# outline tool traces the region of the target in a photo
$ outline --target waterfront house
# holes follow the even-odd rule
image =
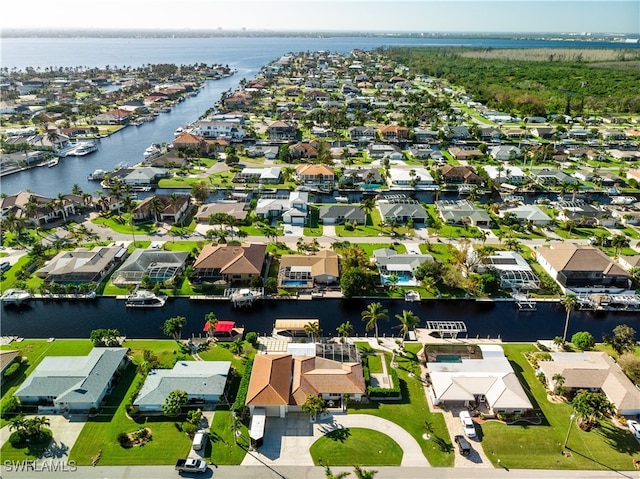
[[[506,183],[511,184],[520,184],[524,182],[526,178],[525,174],[519,167],[510,165],[506,166],[485,165],[484,169],[488,176],[493,180],[498,182],[498,184]]]
[[[240,119],[236,119],[200,120],[193,125],[193,133],[207,139],[223,138],[237,140],[243,140],[246,136],[246,131],[242,128]]]
[[[426,254],[401,254],[392,249],[386,248],[380,248],[373,251],[373,259],[381,277],[382,285],[389,284],[389,277],[393,275],[397,276],[401,285],[415,285],[418,283],[414,275],[414,271],[422,264],[427,261],[433,261],[433,256]]]
[[[480,186],[483,185],[483,180],[475,171],[472,167],[466,166],[456,166],[446,165],[440,168],[442,179],[445,184],[464,184]]]
[[[168,251],[157,249],[142,249],[138,248],[128,257],[112,276],[111,280],[113,284],[117,286],[140,285],[144,277],[148,278],[150,282],[172,282],[184,271],[189,254],[187,251]]]
[[[308,201],[309,193],[300,191],[291,191],[288,196],[268,195],[262,195],[258,201],[254,211],[257,216],[265,218],[277,218],[281,216],[284,223],[298,225],[304,225],[308,214]]]
[[[371,143],[366,147],[368,158],[377,159],[388,158],[395,161],[402,161],[405,159],[404,155],[401,150],[397,145],[390,144],[376,143]]]
[[[468,161],[483,156],[483,153],[475,147],[469,146],[455,146],[449,148],[449,152],[453,158],[459,161]]]
[[[489,415],[502,414],[522,414],[533,409],[531,402],[499,345],[478,345],[481,354],[479,358],[471,357],[465,351],[458,355],[447,354],[446,356],[434,355],[433,359],[428,358],[427,365],[430,384],[429,393],[435,405],[443,405],[449,408],[467,408],[473,405],[482,409],[486,408]]]
[[[299,181],[307,186],[328,187],[334,188],[335,178],[335,173],[333,168],[329,166],[320,164],[303,164],[296,166],[296,176]]]
[[[217,213],[224,213],[233,216],[238,222],[242,222],[246,219],[248,212],[246,208],[248,206],[246,202],[242,202],[230,200],[226,200],[213,203],[208,203],[201,205],[196,214],[195,218],[198,223],[209,223],[210,217]]]
[[[544,169],[537,172],[533,173],[533,178],[534,176],[536,182],[543,185],[569,184],[572,185],[578,182],[578,172],[575,173],[574,176],[569,175],[560,170],[554,170]],[[591,179],[590,175],[588,178]]]
[[[555,204],[558,211],[557,219],[563,221],[573,221],[577,224],[583,226],[593,226],[614,227],[616,223],[615,219],[610,212],[601,207],[592,205],[581,201],[562,201]]]
[[[379,185],[384,184],[384,179],[377,168],[364,168],[362,167],[352,168],[345,167],[343,170],[342,176],[340,180],[340,184],[356,186],[362,184],[374,184]]]
[[[376,129],[371,127],[363,126],[357,126],[349,128],[349,135],[351,140],[365,143],[372,140],[376,140]]]
[[[385,223],[390,224],[395,221],[400,224],[405,224],[410,221],[416,224],[425,224],[429,217],[427,212],[421,204],[414,200],[405,200],[381,200],[377,201],[377,207],[380,212],[382,219]]]
[[[627,289],[630,285],[630,277],[628,273],[598,248],[586,245],[578,245],[571,243],[564,243],[536,249],[536,259],[547,273],[565,290],[577,291],[582,290],[599,290],[611,288]]]
[[[438,134],[437,130],[431,130],[423,128],[416,127],[414,130],[415,141],[419,143],[425,143],[437,140]]]
[[[278,283],[279,287],[288,288],[311,288],[318,284],[327,285],[332,284],[337,282],[339,278],[339,257],[335,252],[328,250],[322,250],[317,253],[310,255],[283,255],[280,260],[280,264],[278,274]]]
[[[319,144],[317,141],[313,141],[309,142],[308,141],[294,144],[289,147],[289,156],[293,159],[299,159],[303,158],[307,159],[312,158],[317,158],[317,151]]]
[[[76,283],[99,283],[122,258],[126,253],[126,249],[119,247],[97,247],[92,250],[85,248],[77,248],[72,251],[62,251],[46,262],[44,266],[37,270],[35,274],[47,282],[54,282],[59,284]]]
[[[380,127],[379,131],[383,139],[390,142],[406,141],[408,138],[409,129],[405,127],[397,125],[385,125]]]
[[[223,398],[231,365],[231,361],[178,361],[172,369],[152,369],[148,374],[138,394],[133,403],[141,412],[162,412],[162,406],[171,392],[177,390],[185,391],[187,395],[187,406],[215,405]]]
[[[273,159],[277,158],[279,151],[279,146],[257,144],[247,149],[246,152],[247,156],[251,158],[264,157],[267,159]]]
[[[150,167],[134,168],[130,173],[125,176],[123,180],[126,184],[131,185],[147,186],[157,183],[159,179],[169,177],[170,175],[169,171],[166,169]]]
[[[562,386],[569,392],[575,392],[582,389],[597,392],[602,392],[610,402],[614,404],[618,415],[627,416],[634,416],[640,413],[640,392],[610,356],[606,352],[587,351],[583,352],[550,352],[551,360],[538,362],[540,370],[546,379],[549,389],[553,390],[556,386],[556,378],[560,376],[563,378]]]
[[[512,161],[522,157],[522,151],[518,147],[511,145],[499,145],[491,148],[489,154],[492,159],[499,161]]]
[[[517,289],[536,290],[540,288],[540,280],[527,262],[519,253],[512,251],[497,251],[482,258],[481,263],[476,266],[476,271],[481,274],[488,270],[495,270],[499,276],[500,287],[508,289]]]
[[[347,224],[351,224],[355,223],[363,226],[366,222],[366,214],[364,210],[357,205],[322,205],[319,210],[319,218],[324,225]]]
[[[179,223],[188,211],[190,204],[190,194],[185,195],[177,195],[173,198],[167,195],[152,195],[147,197],[136,205],[132,213],[134,221],[139,222],[154,220],[168,222]]]
[[[229,283],[245,283],[255,277],[260,277],[265,262],[266,248],[265,244],[250,243],[252,244],[232,245],[223,244],[215,245],[211,244],[205,245],[194,263],[194,270],[193,277],[198,281],[213,282],[221,279]]]
[[[189,149],[200,153],[204,153],[208,150],[208,145],[203,136],[199,136],[188,132],[183,132],[177,137],[176,137],[172,143],[176,150],[185,150]]]
[[[21,219],[34,225],[43,225],[50,222],[68,217],[76,213],[76,209],[84,205],[82,198],[76,195],[63,195],[61,199],[55,198],[50,198],[33,193],[22,191],[16,194],[0,197],[0,219],[4,220],[12,213],[17,219]]]
[[[467,200],[450,201],[448,200],[440,200],[435,202],[435,206],[442,220],[448,224],[467,224],[478,227],[488,227],[491,222],[491,217],[487,211],[474,205],[473,203]]]
[[[117,372],[123,370],[127,362],[127,356],[128,348],[94,348],[87,356],[48,356],[43,359],[21,385],[14,394],[22,404],[34,404],[51,406],[57,411],[88,413],[90,410],[99,408],[105,396],[110,393],[114,384]]]
[[[280,183],[281,175],[281,167],[253,168],[244,168],[235,175],[232,181],[235,183],[249,183],[272,184]]]
[[[280,120],[277,120],[271,123],[270,123],[267,129],[267,137],[271,140],[279,141],[286,140],[292,140],[296,139],[297,133],[297,128],[293,125]]]
[[[366,392],[366,390],[361,362],[340,362],[317,356],[295,356],[289,353],[284,354],[260,354],[255,356],[247,394],[246,403],[252,412],[257,408],[264,408],[268,417],[285,417],[288,412],[299,412],[308,396],[319,396],[327,401],[341,402],[345,394],[350,395],[350,400],[359,402]]]
[[[434,181],[429,171],[424,168],[417,167],[409,170],[405,169],[393,168],[389,168],[389,185],[390,189],[399,189],[403,190],[410,189],[414,189],[419,190],[424,189],[428,189],[434,185]]]
[[[537,205],[524,204],[516,207],[500,210],[499,214],[501,218],[505,218],[508,215],[517,219],[520,224],[532,224],[536,226],[547,226],[553,221],[549,216],[540,209]]]

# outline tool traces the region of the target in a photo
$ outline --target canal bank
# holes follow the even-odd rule
[[[88,338],[92,330],[100,328],[114,328],[129,338],[165,339],[161,326],[169,317],[184,316],[188,321],[183,330],[183,338],[202,335],[206,314],[213,311],[220,320],[232,320],[239,326],[262,335],[271,335],[276,319],[318,319],[324,337],[331,338],[337,335],[336,328],[348,320],[354,327],[354,336],[372,336],[372,332],[366,332],[360,313],[372,302],[380,302],[387,311],[388,320],[379,321],[380,336],[399,336],[397,315],[401,315],[403,310],[412,310],[420,319],[419,327],[424,327],[427,321],[463,321],[467,330],[459,338],[484,338],[518,342],[552,338],[562,335],[566,314],[564,307],[556,302],[539,302],[536,312],[519,311],[514,302],[477,302],[473,300],[424,300],[419,303],[408,303],[401,299],[361,299],[261,300],[247,308],[234,308],[229,301],[190,300],[186,298],[170,298],[163,308],[126,308],[125,303],[114,298],[101,297],[94,300],[33,300],[19,307],[2,306],[2,335],[35,338]],[[639,313],[574,311],[571,316],[568,337],[578,331],[589,331],[597,340],[620,324],[628,324],[636,330],[640,329],[640,317]]]

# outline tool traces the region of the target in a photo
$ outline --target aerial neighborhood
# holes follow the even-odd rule
[[[407,51],[355,50],[347,54],[324,51],[289,53],[263,66],[255,78],[242,78],[201,116],[177,128],[174,136],[115,166],[98,168],[70,192],[1,191],[2,312],[12,319],[46,304],[48,308],[74,303],[91,333],[80,339],[27,339],[4,328],[1,349],[2,383],[0,452],[6,460],[42,459],[54,440],[68,444],[66,459],[77,466],[172,465],[180,472],[205,472],[209,466],[322,466],[328,478],[332,467],[347,467],[358,477],[385,477],[385,466],[446,467],[629,471],[640,468],[640,351],[635,330],[640,316],[640,111],[616,113],[568,104],[552,114],[530,98],[508,107],[485,91],[474,91],[443,66],[439,75]],[[205,86],[238,73],[227,65],[158,65],[131,67],[1,70],[1,176],[64,168],[70,156],[100,155],[101,141],[144,126],[199,95]],[[534,331],[548,309],[563,322],[555,335],[524,343],[468,333],[475,307],[503,307]],[[93,319],[91,307],[110,300],[110,315],[134,314],[149,321],[149,340]],[[617,318],[602,336],[572,328],[572,313]],[[428,308],[443,303],[456,310],[455,318],[435,318]],[[256,308],[269,322],[268,332],[251,327]],[[295,302],[306,314],[291,317],[280,307]],[[323,319],[328,311],[339,311],[334,324]],[[163,315],[160,331],[151,318]]]

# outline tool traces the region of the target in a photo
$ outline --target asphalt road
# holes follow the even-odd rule
[[[591,471],[545,470],[532,470],[510,469],[506,466],[494,469],[472,468],[384,467],[368,467],[364,469],[378,471],[376,479],[497,479],[503,478],[520,479],[538,478],[555,479],[640,479],[640,471],[615,471],[611,470]],[[53,472],[46,468],[42,470],[43,463],[36,463],[36,470],[23,471],[7,470],[6,464],[2,466],[2,477],[11,478],[30,478],[45,477],[49,479],[58,479],[78,477],[84,479],[136,479],[140,478],[161,479],[179,477],[179,473],[169,466],[78,467],[74,470],[61,471]],[[322,467],[291,466],[274,468],[258,466],[212,466],[203,474],[184,473],[181,477],[198,478],[253,479],[323,479],[327,478]],[[344,471],[352,472],[354,468],[336,467],[331,469],[334,474]]]

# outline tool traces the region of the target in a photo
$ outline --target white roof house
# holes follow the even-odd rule
[[[527,204],[507,209],[500,212],[500,216],[504,218],[505,214],[512,214],[517,218],[519,222],[530,222],[535,225],[539,226],[543,225],[547,225],[551,223],[551,218],[536,205],[530,205]]]
[[[496,345],[479,345],[483,359],[475,359],[461,358],[459,362],[428,362],[427,367],[429,371],[432,386],[429,390],[435,405],[443,402],[468,405],[471,401],[480,402],[485,401],[493,412],[514,413],[534,408],[533,407],[517,377],[513,371],[501,347]]]
[[[430,173],[424,168],[401,169],[399,168],[390,168],[389,172],[390,178],[390,189],[405,189],[408,187],[413,187],[416,189],[428,189],[429,187],[434,185],[434,180]]]
[[[54,407],[60,410],[88,412],[91,408],[98,408],[104,397],[111,389],[114,374],[126,363],[126,355],[129,348],[94,348],[87,356],[47,356],[42,361],[27,378],[14,394],[23,404],[43,402],[48,403],[52,402]]]
[[[502,166],[500,167],[491,165],[484,166],[485,171],[490,178],[494,180],[499,179],[499,183],[505,182],[509,183],[516,184],[522,183],[525,179],[526,175],[519,167],[513,166]]]
[[[501,161],[508,161],[516,158],[520,158],[522,155],[520,148],[510,145],[499,145],[494,147],[490,151],[490,156],[494,159]]]
[[[178,361],[172,369],[157,369],[150,371],[134,403],[142,411],[159,411],[171,391],[181,390],[186,392],[190,401],[197,401],[211,403],[218,402],[224,392],[228,373],[232,363],[228,361]]]

